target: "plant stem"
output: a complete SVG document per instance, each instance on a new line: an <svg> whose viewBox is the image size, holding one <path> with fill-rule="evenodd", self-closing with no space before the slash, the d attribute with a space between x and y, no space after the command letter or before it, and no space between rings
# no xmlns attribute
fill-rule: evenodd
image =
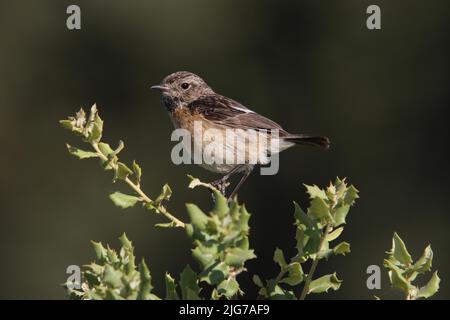
<svg viewBox="0 0 450 320"><path fill-rule="evenodd" d="M143 192L141 188L127 177L126 177L124 181L141 197L142 201L149 204L153 203L153 201ZM164 216L173 222L176 227L186 228L185 227L185 223L175 217L164 208L166 207L160 206L158 209ZM99 148L97 143L91 143L92 146L99 156L103 161L108 161L109 159L103 154ZM109 165L114 169L112 170L117 170L117 165L113 163Z"/></svg>
<svg viewBox="0 0 450 320"><path fill-rule="evenodd" d="M309 272L299 299L301 300L305 300L306 296L308 293L310 284L312 280L315 271L319 262L318 255L322 249L323 244L332 227L329 223L327 225L319 243L319 248L318 252L313 260L311 267Z"/></svg>

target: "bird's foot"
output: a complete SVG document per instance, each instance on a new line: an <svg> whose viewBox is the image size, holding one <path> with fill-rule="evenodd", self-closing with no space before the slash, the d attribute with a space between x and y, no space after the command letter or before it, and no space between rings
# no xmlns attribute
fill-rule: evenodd
<svg viewBox="0 0 450 320"><path fill-rule="evenodd" d="M216 180L210 183L211 185L217 189L224 195L225 195L226 191L226 187L227 187L231 184L225 179L221 178L221 179Z"/></svg>

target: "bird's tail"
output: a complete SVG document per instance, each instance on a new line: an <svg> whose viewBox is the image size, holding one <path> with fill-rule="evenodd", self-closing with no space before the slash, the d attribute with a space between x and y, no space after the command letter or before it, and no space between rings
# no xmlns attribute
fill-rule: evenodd
<svg viewBox="0 0 450 320"><path fill-rule="evenodd" d="M298 134L287 134L289 135L283 137L284 140L295 143L297 145L306 145L315 146L319 147L323 149L328 149L330 145L330 141L328 137L318 136L314 136Z"/></svg>

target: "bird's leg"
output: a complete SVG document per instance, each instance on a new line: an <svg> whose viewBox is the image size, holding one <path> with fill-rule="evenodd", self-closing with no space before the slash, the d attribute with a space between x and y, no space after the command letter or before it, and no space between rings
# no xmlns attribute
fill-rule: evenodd
<svg viewBox="0 0 450 320"><path fill-rule="evenodd" d="M237 193L239 189L245 181L249 176L253 170L254 166L250 166L246 168L248 169L244 172L244 173L241 179L232 192L228 198L228 202L229 200L230 202Z"/></svg>
<svg viewBox="0 0 450 320"><path fill-rule="evenodd" d="M210 183L213 187L217 188L223 195L225 195L226 189L226 188L229 184L229 182L227 180L234 174L240 170L241 170L244 165L238 165L232 169L221 178Z"/></svg>

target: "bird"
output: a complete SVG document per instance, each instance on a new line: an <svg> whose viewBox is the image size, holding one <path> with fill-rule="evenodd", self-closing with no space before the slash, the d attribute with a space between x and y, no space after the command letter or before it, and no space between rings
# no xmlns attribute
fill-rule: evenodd
<svg viewBox="0 0 450 320"><path fill-rule="evenodd" d="M161 103L167 110L175 128L187 130L190 134L194 148L204 151L209 144L224 151L216 154L214 159L205 159L199 165L210 171L224 175L210 184L225 194L229 178L238 173L242 174L241 178L227 199L232 200L256 165L268 164L270 153L278 153L296 145L314 146L323 149L328 149L331 141L325 136L302 134L292 134L283 129L279 124L268 118L263 116L232 99L217 93L199 76L187 71L177 71L166 76L160 84L151 86L151 89L161 92ZM261 133L269 142L264 150L245 146L244 141L249 136L245 136L245 132L250 130ZM228 153L235 159L239 151L245 154L245 162L224 161L223 156ZM204 135L200 141L195 141L195 123L199 123L202 130L210 133ZM232 132L233 143L223 139L226 131ZM271 132L278 132L276 144ZM248 158L252 157L257 160L249 163ZM268 150L270 145L276 145L278 147ZM219 147L215 144L222 143Z"/></svg>

